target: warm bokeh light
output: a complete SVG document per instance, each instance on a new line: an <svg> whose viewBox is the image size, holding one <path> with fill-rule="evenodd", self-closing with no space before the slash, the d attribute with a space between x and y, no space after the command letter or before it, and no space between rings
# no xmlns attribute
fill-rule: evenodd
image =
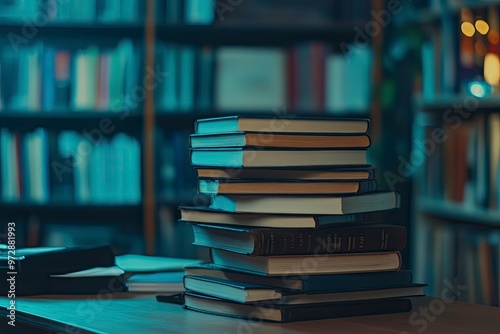
<svg viewBox="0 0 500 334"><path fill-rule="evenodd" d="M481 19L480 19L475 22L475 27L478 32L483 35L485 35L487 34L489 30L489 26L487 22Z"/></svg>
<svg viewBox="0 0 500 334"><path fill-rule="evenodd" d="M500 43L500 37L499 33L493 30L490 30L487 37L490 44L495 45Z"/></svg>
<svg viewBox="0 0 500 334"><path fill-rule="evenodd" d="M496 85L500 83L500 60L498 56L498 55L491 53L487 53L484 60L484 77L486 81L487 82L491 85Z"/></svg>
<svg viewBox="0 0 500 334"><path fill-rule="evenodd" d="M474 25L470 22L463 22L461 25L461 29L462 33L468 37L472 37L474 35L475 31Z"/></svg>

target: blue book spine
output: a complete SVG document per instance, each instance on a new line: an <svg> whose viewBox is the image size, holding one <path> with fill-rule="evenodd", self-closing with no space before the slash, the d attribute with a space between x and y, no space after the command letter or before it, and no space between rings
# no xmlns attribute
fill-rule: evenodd
<svg viewBox="0 0 500 334"><path fill-rule="evenodd" d="M54 48L50 47L46 47L43 57L42 83L42 89L43 93L42 100L42 109L45 111L54 111L55 107L56 94L55 89L55 52Z"/></svg>

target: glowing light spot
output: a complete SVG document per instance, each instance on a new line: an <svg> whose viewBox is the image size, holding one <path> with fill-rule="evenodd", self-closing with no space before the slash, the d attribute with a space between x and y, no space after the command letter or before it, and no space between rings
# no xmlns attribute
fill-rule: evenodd
<svg viewBox="0 0 500 334"><path fill-rule="evenodd" d="M486 90L485 84L477 81L474 81L469 84L469 89L472 95L473 95L479 98L483 98L486 97L487 93L487 88Z"/></svg>
<svg viewBox="0 0 500 334"><path fill-rule="evenodd" d="M475 31L475 29L472 23L468 22L463 22L461 25L461 29L462 33L468 37L472 37L474 35Z"/></svg>
<svg viewBox="0 0 500 334"><path fill-rule="evenodd" d="M481 19L477 20L476 19L475 26L476 29L480 34L485 35L487 34L489 30L489 26L487 22Z"/></svg>
<svg viewBox="0 0 500 334"><path fill-rule="evenodd" d="M488 23L485 21L481 19L477 19L475 23L475 28L480 34L485 35L487 34L490 28Z"/></svg>
<svg viewBox="0 0 500 334"><path fill-rule="evenodd" d="M496 85L500 83L500 60L498 56L498 55L491 53L487 53L484 60L484 77L487 83L491 85Z"/></svg>

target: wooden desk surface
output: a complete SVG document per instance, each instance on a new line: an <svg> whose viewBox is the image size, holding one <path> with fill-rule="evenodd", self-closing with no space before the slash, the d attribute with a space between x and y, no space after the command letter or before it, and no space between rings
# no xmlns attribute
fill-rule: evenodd
<svg viewBox="0 0 500 334"><path fill-rule="evenodd" d="M205 314L182 309L180 305L156 302L154 295L140 295L128 293L97 296L44 296L16 299L16 324L27 323L39 328L50 328L57 333L124 333L210 333L225 334L236 333L240 334L269 333L283 334L304 333L393 333L398 334L429 333L500 333L500 308L491 307L454 302L447 304L439 300L426 297L413 298L413 311L406 313L299 322L283 324L257 322ZM1 321L6 323L5 308L10 300L0 297ZM432 310L426 315L418 313L421 307ZM444 309L439 307L444 304Z"/></svg>

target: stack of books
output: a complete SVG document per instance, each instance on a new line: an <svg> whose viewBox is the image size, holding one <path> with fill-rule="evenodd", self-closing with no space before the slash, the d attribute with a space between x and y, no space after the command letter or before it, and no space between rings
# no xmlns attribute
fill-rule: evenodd
<svg viewBox="0 0 500 334"><path fill-rule="evenodd" d="M192 223L194 234L194 244L210 248L211 263L186 267L184 308L215 314L282 322L410 311L412 302L406 297L423 295L423 286L412 282L411 272L401 269L400 251L405 247L407 236L404 226L378 224L372 212L397 208L399 204L398 192L378 191L373 168L367 164L366 155L370 144L368 119L320 119L248 117L239 116L197 120L196 133L191 136L191 162L197 168L199 192L210 197L210 205L206 207L181 207L181 221Z"/></svg>

